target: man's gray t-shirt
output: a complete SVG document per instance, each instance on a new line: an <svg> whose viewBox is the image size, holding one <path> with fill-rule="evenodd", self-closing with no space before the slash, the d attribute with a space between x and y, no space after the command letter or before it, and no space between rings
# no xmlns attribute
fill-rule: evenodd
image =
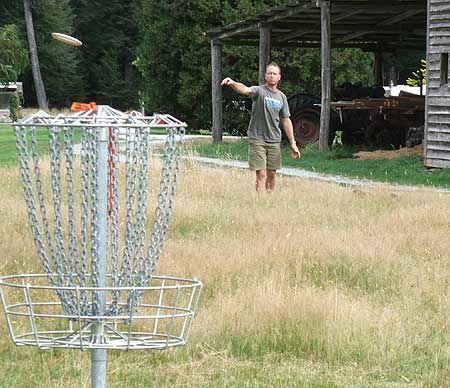
<svg viewBox="0 0 450 388"><path fill-rule="evenodd" d="M281 142L280 118L290 117L290 113L286 96L280 91L273 92L265 85L261 85L259 86L251 86L250 88L252 91L250 95L253 101L251 117L248 129L248 137L261 140L268 142Z"/></svg>

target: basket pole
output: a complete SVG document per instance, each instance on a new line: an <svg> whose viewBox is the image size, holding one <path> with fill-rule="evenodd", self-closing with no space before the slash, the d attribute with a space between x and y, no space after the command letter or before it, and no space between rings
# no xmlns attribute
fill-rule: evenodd
<svg viewBox="0 0 450 388"><path fill-rule="evenodd" d="M98 267L98 287L103 288L107 286L106 282L108 249L108 154L108 150L109 134L107 126L100 129L100 135L98 149L98 161L96 161L98 168L98 196L97 200L98 216L98 256L99 260ZM93 349L91 355L91 378L92 388L106 388L107 353L106 349ZM106 291L98 291L99 309L99 315L104 315L106 308ZM104 333L104 329L101 323L96 323L93 327L92 334L102 341L102 337Z"/></svg>

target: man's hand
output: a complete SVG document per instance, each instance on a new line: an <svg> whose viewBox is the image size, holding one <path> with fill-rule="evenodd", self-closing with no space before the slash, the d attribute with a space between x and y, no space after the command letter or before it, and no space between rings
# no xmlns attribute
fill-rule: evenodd
<svg viewBox="0 0 450 388"><path fill-rule="evenodd" d="M288 117L283 117L285 118L281 118L282 125L287 137L288 138L290 142L291 152L291 156L293 159L297 159L301 157L301 155L296 143L293 131L293 127L291 119Z"/></svg>
<svg viewBox="0 0 450 388"><path fill-rule="evenodd" d="M234 81L229 77L226 78L222 80L224 81L221 82L221 86L231 86L231 85Z"/></svg>
<svg viewBox="0 0 450 388"><path fill-rule="evenodd" d="M299 150L295 141L294 139L290 144L291 150L291 156L293 159L297 159L301 157L301 154Z"/></svg>
<svg viewBox="0 0 450 388"><path fill-rule="evenodd" d="M249 96L252 92L251 88L250 88L243 84L235 81L233 80L229 77L227 77L221 82L221 86L227 86L231 87L234 91L245 96Z"/></svg>

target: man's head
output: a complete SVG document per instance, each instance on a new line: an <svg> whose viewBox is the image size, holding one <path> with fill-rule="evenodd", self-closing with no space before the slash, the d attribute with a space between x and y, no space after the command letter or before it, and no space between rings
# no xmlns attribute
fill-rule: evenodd
<svg viewBox="0 0 450 388"><path fill-rule="evenodd" d="M273 62L269 64L268 64L266 68L265 79L268 86L274 86L276 87L281 79L281 71L279 65Z"/></svg>

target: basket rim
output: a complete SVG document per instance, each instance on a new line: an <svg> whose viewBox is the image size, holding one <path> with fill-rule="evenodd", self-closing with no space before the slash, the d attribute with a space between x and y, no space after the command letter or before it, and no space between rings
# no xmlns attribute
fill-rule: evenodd
<svg viewBox="0 0 450 388"><path fill-rule="evenodd" d="M60 276L56 273L46 274L33 274L19 274L0 276L0 286L17 288L24 289L22 288L49 290L74 291L142 291L168 289L176 289L202 287L203 283L199 280L195 278L186 278L174 276L160 275L152 275L149 280L154 279L163 281L167 280L171 281L185 283L183 284L163 284L144 287L140 286L114 287L98 287L64 286L42 285L22 281L28 278L34 280L43 278L47 280L49 276ZM10 282L13 280L21 281L21 283ZM111 277L110 273L107 277Z"/></svg>
<svg viewBox="0 0 450 388"><path fill-rule="evenodd" d="M108 127L116 128L114 127L123 128L185 128L188 126L185 124L167 124L133 123L88 123L82 122L80 123L44 123L14 123L14 127L42 127L63 128L67 127L86 128L100 128Z"/></svg>
<svg viewBox="0 0 450 388"><path fill-rule="evenodd" d="M58 331L48 331L28 332L15 336L13 341L16 345L23 346L35 346L43 350L57 348L86 350L91 349L128 350L148 349L161 350L173 347L178 347L186 345L190 333L181 336L167 333L143 332L139 332L133 331L120 333L112 337L108 336L110 340L108 343L95 343L90 341L87 335L76 338L71 338L72 332L64 330Z"/></svg>

